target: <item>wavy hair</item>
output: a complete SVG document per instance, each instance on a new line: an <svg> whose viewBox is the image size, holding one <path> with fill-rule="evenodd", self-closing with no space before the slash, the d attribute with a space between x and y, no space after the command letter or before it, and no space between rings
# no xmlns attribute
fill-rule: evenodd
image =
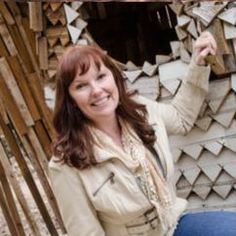
<svg viewBox="0 0 236 236"><path fill-rule="evenodd" d="M53 155L60 157L60 160L69 165L79 169L83 169L96 164L97 163L93 154L93 147L94 141L88 127L91 121L82 113L78 107L75 107L74 103L69 93L69 87L76 75L79 70L81 76L89 70L92 59L99 70L102 62L112 72L119 92L119 104L116 110L116 114L122 119L128 122L146 146L152 146L156 139L154 131L151 125L147 121L147 111L145 105L139 104L131 98L132 93L127 91L124 78L122 72L111 57L110 57L102 50L93 46L73 46L67 50L59 62L57 72L56 95L56 99L53 119L53 123L58 135L57 136L53 143Z"/></svg>

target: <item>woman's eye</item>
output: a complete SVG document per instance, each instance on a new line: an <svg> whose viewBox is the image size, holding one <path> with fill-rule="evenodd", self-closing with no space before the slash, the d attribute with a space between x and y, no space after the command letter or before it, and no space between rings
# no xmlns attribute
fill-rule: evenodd
<svg viewBox="0 0 236 236"><path fill-rule="evenodd" d="M80 90L86 87L86 84L78 84L76 87L76 89Z"/></svg>
<svg viewBox="0 0 236 236"><path fill-rule="evenodd" d="M96 78L99 80L104 78L105 76L105 74L101 74Z"/></svg>

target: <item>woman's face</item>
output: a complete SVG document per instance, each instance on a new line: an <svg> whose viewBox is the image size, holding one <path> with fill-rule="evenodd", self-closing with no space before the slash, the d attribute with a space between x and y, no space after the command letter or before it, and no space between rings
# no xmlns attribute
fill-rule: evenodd
<svg viewBox="0 0 236 236"><path fill-rule="evenodd" d="M80 75L80 71L77 71L77 75L72 82L69 87L69 93L75 103L83 113L87 117L95 123L95 124L102 121L106 122L108 118L115 118L115 112L118 105L119 99L119 94L117 86L113 75L111 71L101 62L100 70L98 69L93 60L91 60L90 67L86 74Z"/></svg>

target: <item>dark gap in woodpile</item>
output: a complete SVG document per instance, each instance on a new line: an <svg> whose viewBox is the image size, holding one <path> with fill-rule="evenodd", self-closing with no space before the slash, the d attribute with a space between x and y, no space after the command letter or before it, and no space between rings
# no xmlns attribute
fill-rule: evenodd
<svg viewBox="0 0 236 236"><path fill-rule="evenodd" d="M110 2L105 4L97 3L85 3L83 7L85 8L88 14L87 19L89 31L97 43L103 48L113 57L121 62L125 63L129 60L140 66L146 60L153 64L155 63L155 54L163 54L167 55L171 53L171 49L169 43L171 41L177 40L177 38L174 27L176 24L176 15L171 11L166 10L167 5L162 3L134 3L130 4L124 3ZM170 24L168 20L168 12L171 20L172 26Z"/></svg>

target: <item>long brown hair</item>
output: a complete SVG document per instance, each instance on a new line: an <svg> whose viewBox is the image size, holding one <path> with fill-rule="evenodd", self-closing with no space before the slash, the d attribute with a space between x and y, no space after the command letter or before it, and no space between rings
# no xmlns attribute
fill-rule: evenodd
<svg viewBox="0 0 236 236"><path fill-rule="evenodd" d="M57 138L53 144L53 154L58 157L62 157L60 160L67 164L75 167L79 169L83 169L88 167L97 163L93 154L93 139L88 127L90 121L88 119L73 102L69 94L68 88L74 79L79 70L81 75L85 74L90 68L91 61L92 59L99 70L102 62L112 72L119 92L119 104L116 110L118 116L129 123L146 146L152 146L156 138L154 131L151 125L149 125L146 118L147 112L145 106L136 102L131 98L130 94L126 89L124 77L122 76L122 72L110 57L105 52L98 48L91 46L75 46L68 49L61 59L58 66L57 75L56 98L53 121L54 126L58 134Z"/></svg>

